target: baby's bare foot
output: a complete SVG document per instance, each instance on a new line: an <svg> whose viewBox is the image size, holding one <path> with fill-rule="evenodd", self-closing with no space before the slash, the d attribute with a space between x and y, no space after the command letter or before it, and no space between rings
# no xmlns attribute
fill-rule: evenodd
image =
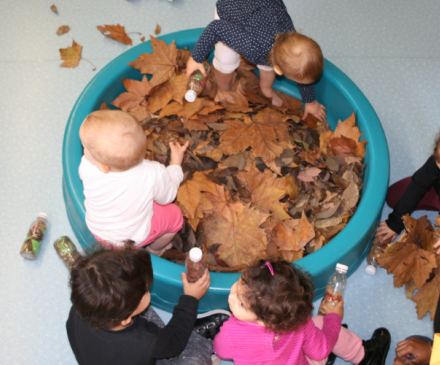
<svg viewBox="0 0 440 365"><path fill-rule="evenodd" d="M281 99L274 90L273 88L265 89L261 88L263 95L270 99L272 99L272 104L279 107L282 106L283 102Z"/></svg>

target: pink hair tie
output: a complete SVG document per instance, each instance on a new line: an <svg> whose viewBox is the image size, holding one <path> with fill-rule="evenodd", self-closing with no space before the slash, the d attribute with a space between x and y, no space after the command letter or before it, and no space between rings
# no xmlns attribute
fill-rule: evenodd
<svg viewBox="0 0 440 365"><path fill-rule="evenodd" d="M266 262L266 264L269 269L272 276L274 276L274 271L272 266L270 262Z"/></svg>

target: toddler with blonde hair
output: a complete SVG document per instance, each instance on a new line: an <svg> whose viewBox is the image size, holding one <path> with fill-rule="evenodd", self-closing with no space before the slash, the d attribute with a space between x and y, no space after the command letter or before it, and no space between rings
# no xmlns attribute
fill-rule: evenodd
<svg viewBox="0 0 440 365"><path fill-rule="evenodd" d="M84 152L79 169L79 174L84 186L86 217L86 224L96 239L105 245L122 247L127 240L133 241L136 247L148 246L149 251L158 255L166 249L174 236L182 227L183 217L179 207L171 203L175 198L183 176L181 165L188 143L182 146L177 142L170 142L171 156L170 166L166 167L158 162L145 160L146 144L146 136L139 122L129 113L116 110L99 110L91 113L84 121L80 129L80 138L84 148Z"/></svg>
<svg viewBox="0 0 440 365"><path fill-rule="evenodd" d="M200 70L203 75L207 74L202 63L210 51L215 45L215 56L213 62L217 83L220 89L231 90L233 74L240 62L240 54L249 61L257 65L260 75L260 87L265 96L272 99L272 103L277 106L282 106L282 101L272 88L276 75L284 75L296 82L305 105L304 120L310 113L323 122L326 117L326 108L316 100L314 84L321 76L324 66L324 59L319 45L312 39L296 32L292 21L282 0L218 0L216 6L215 20L206 27L196 44L187 63L187 76L191 75L195 70Z"/></svg>

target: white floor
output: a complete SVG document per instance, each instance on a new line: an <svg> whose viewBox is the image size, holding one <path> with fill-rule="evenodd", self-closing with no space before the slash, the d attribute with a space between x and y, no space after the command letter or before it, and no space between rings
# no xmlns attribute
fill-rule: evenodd
<svg viewBox="0 0 440 365"><path fill-rule="evenodd" d="M68 273L52 247L54 239L65 234L74 239L66 214L61 189L62 168L61 151L64 128L70 112L78 96L95 74L110 61L130 47L106 38L96 29L97 25L118 23L125 26L128 32L139 32L148 37L159 23L164 34L185 29L206 26L214 14L215 1L115 0L56 0L59 16L48 9L54 2L37 0L1 0L0 5L0 78L2 89L0 96L0 146L2 151L0 189L0 236L0 364L76 364L64 329L69 307ZM314 38L321 46L325 56L349 76L365 94L375 109L384 127L390 148L391 168L390 183L412 174L429 156L434 135L439 130L440 98L440 60L439 33L440 2L428 0L334 0L285 0L297 29ZM376 327L385 326L390 330L393 340L387 364L392 364L396 343L412 333L432 336L432 322L426 317L418 321L413 303L405 298L403 289L393 289L392 277L381 269L375 277L366 276L363 265L349 279L344 322L361 337L367 339ZM40 211L48 212L51 223L48 236L37 261L24 261L18 254L29 224ZM60 68L59 49L71 45L73 39L83 46L83 56L96 64L97 72L83 59L75 69ZM68 34L61 36L55 34L58 27L66 24L72 28ZM131 34L135 44L140 43L139 36ZM168 313L160 312L165 319L170 317Z"/></svg>

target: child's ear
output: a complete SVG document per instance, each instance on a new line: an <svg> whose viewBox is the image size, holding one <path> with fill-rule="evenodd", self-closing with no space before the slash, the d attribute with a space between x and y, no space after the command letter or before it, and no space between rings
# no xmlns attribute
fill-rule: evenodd
<svg viewBox="0 0 440 365"><path fill-rule="evenodd" d="M274 72L278 75L280 76L284 74L283 73L280 68L276 65L274 67Z"/></svg>
<svg viewBox="0 0 440 365"><path fill-rule="evenodd" d="M98 163L98 169L102 172L106 174L109 173L111 169L110 166L100 163Z"/></svg>
<svg viewBox="0 0 440 365"><path fill-rule="evenodd" d="M131 324L132 320L132 316L128 317L128 318L121 321L121 326L126 327L130 324Z"/></svg>

